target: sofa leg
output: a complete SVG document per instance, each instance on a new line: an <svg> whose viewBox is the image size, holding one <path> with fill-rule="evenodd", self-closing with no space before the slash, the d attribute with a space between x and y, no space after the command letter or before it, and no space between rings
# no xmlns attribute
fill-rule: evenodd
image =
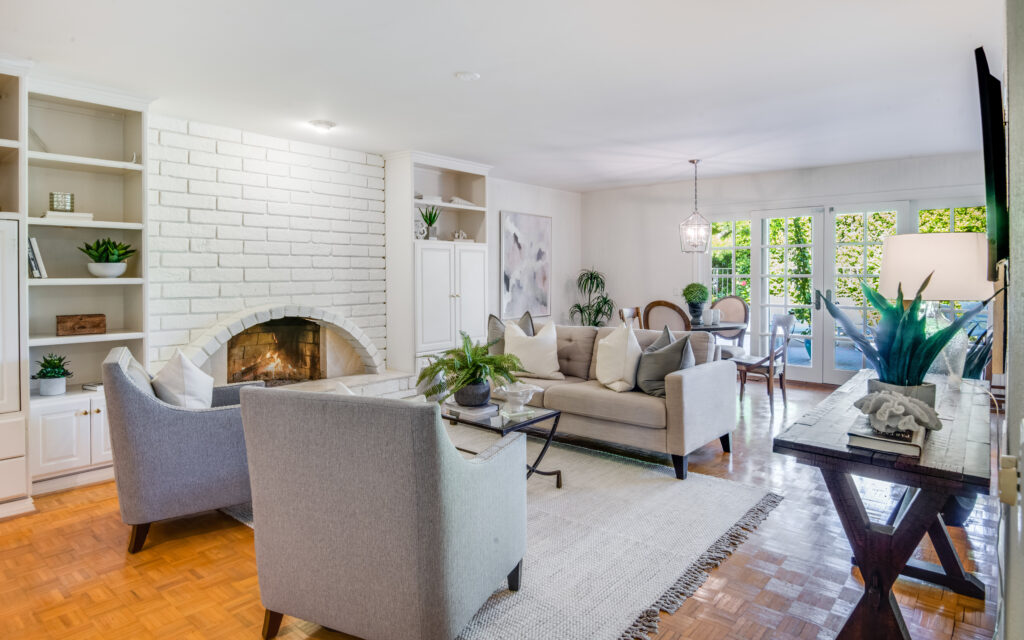
<svg viewBox="0 0 1024 640"><path fill-rule="evenodd" d="M263 640L269 640L276 637L280 629L283 618L283 614L266 609L261 636Z"/></svg>
<svg viewBox="0 0 1024 640"><path fill-rule="evenodd" d="M687 476L687 464L688 466L687 456L681 456L673 454L671 456L673 465L677 479L685 480Z"/></svg>
<svg viewBox="0 0 1024 640"><path fill-rule="evenodd" d="M522 559L513 570L509 573L507 578L508 582L508 587L510 591L519 591L520 589L522 573Z"/></svg>
<svg viewBox="0 0 1024 640"><path fill-rule="evenodd" d="M138 553L142 549L149 531L151 523L131 525L131 531L128 543L128 553L133 554Z"/></svg>
<svg viewBox="0 0 1024 640"><path fill-rule="evenodd" d="M731 453L731 433L728 433L720 437L720 440L722 448L725 453Z"/></svg>

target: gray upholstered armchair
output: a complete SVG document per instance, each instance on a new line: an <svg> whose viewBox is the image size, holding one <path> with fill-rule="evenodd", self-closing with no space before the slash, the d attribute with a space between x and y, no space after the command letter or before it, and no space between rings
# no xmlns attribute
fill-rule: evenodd
<svg viewBox="0 0 1024 640"><path fill-rule="evenodd" d="M187 409L167 404L156 397L148 374L125 347L117 347L109 353L102 368L116 483L123 522L132 526L128 547L130 554L141 550L152 522L248 502L250 498L249 480L239 404L240 385L215 387L211 409Z"/></svg>
<svg viewBox="0 0 1024 640"><path fill-rule="evenodd" d="M244 389L240 396L252 486L255 541L261 598L266 609L263 638L275 637L284 613L368 640L402 639L435 640L454 638L507 576L510 590L518 590L526 535L526 441L521 434L508 435L474 458L465 459L457 452L444 429L437 404L277 389Z"/></svg>

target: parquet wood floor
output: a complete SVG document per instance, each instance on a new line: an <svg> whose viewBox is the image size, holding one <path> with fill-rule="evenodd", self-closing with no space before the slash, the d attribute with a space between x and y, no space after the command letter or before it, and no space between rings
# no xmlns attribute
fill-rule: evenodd
<svg viewBox="0 0 1024 640"><path fill-rule="evenodd" d="M115 488L112 482L38 498L36 514L0 522L0 638L76 640L169 638L186 639L258 638L262 619L251 530L216 512L153 526L143 552L130 557L125 551L129 529L120 522ZM771 439L785 424L787 414L780 410L771 420L762 385L749 384L731 456L723 455L717 441L691 456L691 470L763 486L788 497L737 552L712 573L706 584L672 616L664 615L657 640L735 640L832 638L861 592L858 577L849 564L850 550L818 472L771 453ZM998 511L992 498L977 507L964 529L951 529L957 548L990 587L990 599L982 603L906 578L899 583L898 598L914 639L955 638L961 640L991 637L995 610L996 534ZM346 637L286 616L280 637L289 640ZM824 397L827 389L791 386L788 416L795 416ZM861 487L871 511L880 514L894 502L888 485L867 482ZM922 548L917 556L927 558L930 550Z"/></svg>

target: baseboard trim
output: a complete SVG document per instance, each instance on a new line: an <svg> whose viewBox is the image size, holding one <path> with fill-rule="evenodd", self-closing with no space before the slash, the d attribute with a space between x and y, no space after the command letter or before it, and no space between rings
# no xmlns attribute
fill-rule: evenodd
<svg viewBox="0 0 1024 640"><path fill-rule="evenodd" d="M9 518L29 513L35 512L36 508L31 497L25 497L0 504L0 520Z"/></svg>
<svg viewBox="0 0 1024 640"><path fill-rule="evenodd" d="M36 496L109 481L114 479L113 465L100 468L88 470L76 473L34 481L32 487L32 495Z"/></svg>

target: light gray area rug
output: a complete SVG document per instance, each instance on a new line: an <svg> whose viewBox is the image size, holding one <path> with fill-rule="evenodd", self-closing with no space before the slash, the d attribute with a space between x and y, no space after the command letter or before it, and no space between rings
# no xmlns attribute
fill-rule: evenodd
<svg viewBox="0 0 1024 640"><path fill-rule="evenodd" d="M686 481L676 480L671 468L567 445L553 444L542 464L543 470L563 469L564 487L557 490L554 478L534 475L528 483L528 536L521 591L512 593L502 584L458 637L462 640L523 640L559 638L565 640L646 639L657 630L658 609L672 613L701 586L712 570L734 550L783 498L775 494L728 480L691 473ZM496 440L495 434L463 426L453 426L448 430L455 445L480 452ZM251 511L246 505L225 510L227 514L251 526ZM531 439L528 445L530 461L539 453L542 442Z"/></svg>

